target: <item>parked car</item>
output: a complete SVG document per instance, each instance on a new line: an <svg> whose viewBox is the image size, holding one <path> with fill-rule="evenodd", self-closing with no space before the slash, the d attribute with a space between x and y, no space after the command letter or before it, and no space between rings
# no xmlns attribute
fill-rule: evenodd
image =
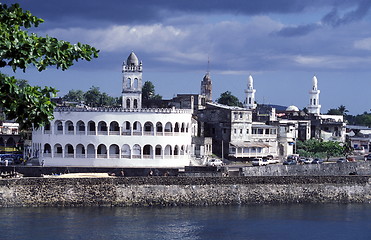
<svg viewBox="0 0 371 240"><path fill-rule="evenodd" d="M267 159L259 158L254 158L252 161L252 165L255 166L265 166L269 164Z"/></svg>
<svg viewBox="0 0 371 240"><path fill-rule="evenodd" d="M224 164L222 160L218 159L211 159L206 162L206 166L223 166Z"/></svg>
<svg viewBox="0 0 371 240"><path fill-rule="evenodd" d="M296 165L297 163L297 161L292 159L289 159L285 161L284 160L283 165Z"/></svg>
<svg viewBox="0 0 371 240"><path fill-rule="evenodd" d="M278 159L267 159L269 165L270 164L276 164L280 162Z"/></svg>
<svg viewBox="0 0 371 240"><path fill-rule="evenodd" d="M323 162L323 160L319 158L315 158L311 163L312 164L322 164Z"/></svg>
<svg viewBox="0 0 371 240"><path fill-rule="evenodd" d="M337 163L343 163L348 162L347 159L343 158L339 158L337 161Z"/></svg>
<svg viewBox="0 0 371 240"><path fill-rule="evenodd" d="M367 154L369 155L365 155L364 159L365 161L370 160L371 160L371 154Z"/></svg>

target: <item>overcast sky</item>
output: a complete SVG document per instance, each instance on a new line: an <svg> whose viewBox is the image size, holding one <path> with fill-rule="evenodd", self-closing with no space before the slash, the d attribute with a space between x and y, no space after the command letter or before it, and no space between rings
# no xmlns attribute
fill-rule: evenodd
<svg viewBox="0 0 371 240"><path fill-rule="evenodd" d="M100 49L100 57L90 62L79 62L65 72L50 69L42 73L29 69L25 74L17 73L17 77L29 80L31 84L52 86L60 90L61 97L71 89L87 90L93 85L113 96L121 96L121 64L133 50L143 63L143 81L153 81L157 93L169 99L177 93L199 93L201 80L208 68L208 57L210 61L209 67L213 83L213 99L216 100L222 92L229 91L243 101L249 73L253 75L257 102L284 105L295 105L302 109L308 105L312 79L316 74L320 91L321 112L326 113L329 108L336 108L341 105L345 105L352 115L371 110L371 0L365 0L230 0L142 0L138 1L116 0L97 1L67 0L60 1L20 0L21 6L46 21L39 28L30 30L41 35L48 35L73 42L87 43ZM17 1L1 1L8 4Z"/></svg>

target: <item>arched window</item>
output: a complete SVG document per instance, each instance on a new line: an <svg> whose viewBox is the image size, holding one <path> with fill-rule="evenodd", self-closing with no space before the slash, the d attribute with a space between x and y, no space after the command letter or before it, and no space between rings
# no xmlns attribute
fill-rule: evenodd
<svg viewBox="0 0 371 240"><path fill-rule="evenodd" d="M138 108L138 103L137 99L134 99L134 101L133 106L134 104L133 108L136 109Z"/></svg>
<svg viewBox="0 0 371 240"><path fill-rule="evenodd" d="M171 135L173 130L172 125L172 123L168 122L165 124L165 135Z"/></svg>
<svg viewBox="0 0 371 240"><path fill-rule="evenodd" d="M131 79L132 78L128 78L127 81L126 89L127 87L127 89L131 89L131 84L132 86Z"/></svg>
<svg viewBox="0 0 371 240"><path fill-rule="evenodd" d="M163 135L163 127L161 122L157 122L156 125L156 131L157 135Z"/></svg>
<svg viewBox="0 0 371 240"><path fill-rule="evenodd" d="M130 146L128 144L124 144L122 147L121 152L121 157L124 158L131 158L131 153Z"/></svg>
<svg viewBox="0 0 371 240"><path fill-rule="evenodd" d="M87 147L87 157L90 158L95 158L95 148L93 144L89 144Z"/></svg>
<svg viewBox="0 0 371 240"><path fill-rule="evenodd" d="M123 124L122 133L122 135L131 135L131 125L129 121L125 121Z"/></svg>
<svg viewBox="0 0 371 240"><path fill-rule="evenodd" d="M151 145L145 145L143 148L143 158L153 158L153 149Z"/></svg>
<svg viewBox="0 0 371 240"><path fill-rule="evenodd" d="M72 122L73 121L67 121L66 120L65 125L66 134L73 135L74 133L74 126Z"/></svg>
<svg viewBox="0 0 371 240"><path fill-rule="evenodd" d="M135 78L134 81L134 89L138 89L139 85L139 82L137 78Z"/></svg>
<svg viewBox="0 0 371 240"><path fill-rule="evenodd" d="M55 126L54 124L55 128L55 134L63 134L63 126L61 121L60 120L56 120L58 121L55 121Z"/></svg>
<svg viewBox="0 0 371 240"><path fill-rule="evenodd" d="M107 126L106 122L102 121L101 120L98 124L98 135L107 135L108 131L107 130Z"/></svg>
<svg viewBox="0 0 371 240"><path fill-rule="evenodd" d="M175 123L174 132L179 132L179 123Z"/></svg>
<svg viewBox="0 0 371 240"><path fill-rule="evenodd" d="M52 154L51 149L51 148L50 144L46 143L44 146L44 152L43 156L46 157L51 157L51 152Z"/></svg>
<svg viewBox="0 0 371 240"><path fill-rule="evenodd" d="M185 132L185 124L184 121L181 125L181 132Z"/></svg>
<svg viewBox="0 0 371 240"><path fill-rule="evenodd" d="M133 135L142 135L142 127L140 122L136 121L135 123L134 121L133 128Z"/></svg>
<svg viewBox="0 0 371 240"><path fill-rule="evenodd" d="M95 135L96 133L96 126L94 121L89 121L88 124L88 134L91 135Z"/></svg>
<svg viewBox="0 0 371 240"><path fill-rule="evenodd" d="M76 147L76 158L85 158L85 149L84 145L80 144L79 143Z"/></svg>
<svg viewBox="0 0 371 240"><path fill-rule="evenodd" d="M169 158L173 155L172 152L172 147L169 145L167 145L164 150L164 154L165 158Z"/></svg>
<svg viewBox="0 0 371 240"><path fill-rule="evenodd" d="M152 123L150 122L146 122L144 125L144 135L154 135L154 128Z"/></svg>
<svg viewBox="0 0 371 240"><path fill-rule="evenodd" d="M130 109L131 108L130 103L130 99L127 99L126 102L126 108Z"/></svg>
<svg viewBox="0 0 371 240"><path fill-rule="evenodd" d="M100 144L97 149L97 157L100 158L107 158L107 149L105 145L104 144Z"/></svg>
<svg viewBox="0 0 371 240"><path fill-rule="evenodd" d="M108 134L113 135L119 135L120 133L120 128L118 122L114 121L113 120L110 124L110 130L109 128L110 133Z"/></svg>
<svg viewBox="0 0 371 240"><path fill-rule="evenodd" d="M70 144L66 144L65 149L65 158L74 158L74 149L72 145Z"/></svg>
<svg viewBox="0 0 371 240"><path fill-rule="evenodd" d="M55 158L59 158L63 157L62 155L63 151L62 146L59 144L55 144L54 147L54 156Z"/></svg>
<svg viewBox="0 0 371 240"><path fill-rule="evenodd" d="M111 144L113 145L110 145L109 150L109 157L112 158L119 158L119 146L115 144Z"/></svg>
<svg viewBox="0 0 371 240"><path fill-rule="evenodd" d="M175 144L174 151L174 155L179 155L179 147L176 145Z"/></svg>
<svg viewBox="0 0 371 240"><path fill-rule="evenodd" d="M77 134L84 135L85 133L85 124L84 122L80 120L80 121L77 122L76 127Z"/></svg>
<svg viewBox="0 0 371 240"><path fill-rule="evenodd" d="M140 145L136 144L133 146L132 154L132 158L141 158L141 149Z"/></svg>
<svg viewBox="0 0 371 240"><path fill-rule="evenodd" d="M162 149L161 145L156 145L155 150L155 157L157 158L161 158L162 156Z"/></svg>

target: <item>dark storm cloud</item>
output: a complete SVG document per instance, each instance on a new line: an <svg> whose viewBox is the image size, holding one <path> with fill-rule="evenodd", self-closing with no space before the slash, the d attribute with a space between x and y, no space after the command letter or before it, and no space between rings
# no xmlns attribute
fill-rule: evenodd
<svg viewBox="0 0 371 240"><path fill-rule="evenodd" d="M325 24L330 25L334 27L344 24L359 20L366 16L366 15L369 11L371 6L371 1L369 0L363 0L365 1L361 1L355 10L347 12L342 16L340 16L340 15L337 8L334 8L333 10L323 17L322 22Z"/></svg>
<svg viewBox="0 0 371 240"><path fill-rule="evenodd" d="M341 25L350 23L361 19L365 17L369 11L371 7L371 0L363 0L358 3L355 10L348 11L341 16L339 12L338 7L335 7L328 13L323 17L320 24L314 23L306 24L302 25L285 27L276 33L277 35L285 37L290 37L303 36L308 34L315 30L325 26L337 27Z"/></svg>
<svg viewBox="0 0 371 240"><path fill-rule="evenodd" d="M27 9L37 16L53 22L54 25L60 25L66 27L71 26L82 26L112 23L116 24L149 23L158 22L170 17L179 16L179 14L195 13L202 14L218 13L249 15L255 15L273 13L281 14L292 13L299 13L308 8L328 7L335 8L358 6L357 10L340 19L336 12L329 15L324 18L325 21L334 22L343 22L360 17L368 11L370 1L356 0L352 1L344 0L313 0L309 1L297 0L257 0L253 1L239 0L159 0L155 1L151 0L132 1L124 0L90 1L70 0L59 1L53 0L33 0L31 1L18 1L24 9ZM17 1L7 1L4 3L11 3Z"/></svg>

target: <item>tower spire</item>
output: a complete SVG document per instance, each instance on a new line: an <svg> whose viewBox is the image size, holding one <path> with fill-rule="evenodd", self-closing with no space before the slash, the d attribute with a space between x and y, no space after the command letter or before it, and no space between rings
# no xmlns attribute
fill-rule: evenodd
<svg viewBox="0 0 371 240"><path fill-rule="evenodd" d="M316 75L314 75L312 79L312 87L310 91L309 92L310 98L310 102L307 108L309 113L319 115L320 113L321 106L319 103L319 98L320 90L318 90L318 81Z"/></svg>
<svg viewBox="0 0 371 240"><path fill-rule="evenodd" d="M204 95L205 97L206 102L212 102L212 81L210 75L210 59L208 55L208 58L207 71L201 82L201 95Z"/></svg>
<svg viewBox="0 0 371 240"><path fill-rule="evenodd" d="M255 99L255 93L256 91L253 86L253 78L251 74L250 74L248 78L247 89L245 90L246 96L244 107L250 109L254 109L256 108Z"/></svg>

